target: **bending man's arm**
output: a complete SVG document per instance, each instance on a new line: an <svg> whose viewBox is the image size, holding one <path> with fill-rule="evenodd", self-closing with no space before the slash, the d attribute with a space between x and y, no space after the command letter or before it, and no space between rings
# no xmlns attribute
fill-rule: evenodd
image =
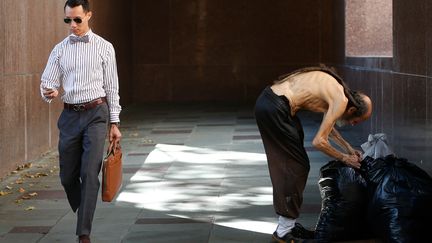
<svg viewBox="0 0 432 243"><path fill-rule="evenodd" d="M313 140L313 145L319 150L327 155L343 162L355 168L360 168L360 159L358 155L354 154L350 154L351 150L347 153L343 153L332 147L329 141L329 137L333 130L336 120L340 118L344 112L346 107L347 101L343 95L343 99L337 100L329 104L328 111L324 115L323 120L317 133ZM345 143L352 149L350 145L346 141ZM333 132L332 136L335 134Z"/></svg>
<svg viewBox="0 0 432 243"><path fill-rule="evenodd" d="M330 134L329 135L330 139L334 141L340 148L344 149L345 152L349 154L356 154L356 152L349 143L345 140L343 138L339 132L333 127Z"/></svg>

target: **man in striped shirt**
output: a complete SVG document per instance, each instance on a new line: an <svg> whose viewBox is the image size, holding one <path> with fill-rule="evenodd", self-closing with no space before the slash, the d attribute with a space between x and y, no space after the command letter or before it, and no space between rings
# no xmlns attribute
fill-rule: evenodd
<svg viewBox="0 0 432 243"><path fill-rule="evenodd" d="M69 25L71 34L53 48L46 67L42 75L40 88L42 97L45 101L50 102L59 95L61 87L62 89L61 98L64 103L64 109L58 120L58 127L60 132L58 150L59 148L60 178L71 207L75 213L78 209L76 233L79 237L79 242L90 242L90 234L100 183L98 178L103 158L105 140L108 132L110 142L116 146L122 137L118 127L121 108L119 103L118 82L115 54L112 44L92 32L89 26L89 20L92 14L87 0L67 0L64 7L65 23Z"/></svg>

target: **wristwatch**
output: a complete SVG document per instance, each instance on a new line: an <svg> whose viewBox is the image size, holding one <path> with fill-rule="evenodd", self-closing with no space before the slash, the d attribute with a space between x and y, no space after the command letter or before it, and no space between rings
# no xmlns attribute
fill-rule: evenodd
<svg viewBox="0 0 432 243"><path fill-rule="evenodd" d="M120 122L111 122L111 125L116 125L114 126L120 127Z"/></svg>

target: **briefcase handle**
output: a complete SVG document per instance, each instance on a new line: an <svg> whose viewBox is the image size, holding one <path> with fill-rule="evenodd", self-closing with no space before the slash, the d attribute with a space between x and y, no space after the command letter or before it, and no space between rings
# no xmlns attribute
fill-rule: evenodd
<svg viewBox="0 0 432 243"><path fill-rule="evenodd" d="M114 156L118 150L121 149L121 146L119 141L115 142L114 139L109 145L107 151L107 156L111 154L111 152Z"/></svg>

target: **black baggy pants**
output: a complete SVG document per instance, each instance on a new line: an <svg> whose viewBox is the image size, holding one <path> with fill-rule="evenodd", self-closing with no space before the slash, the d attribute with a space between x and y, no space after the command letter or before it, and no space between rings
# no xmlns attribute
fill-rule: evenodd
<svg viewBox="0 0 432 243"><path fill-rule="evenodd" d="M74 212L78 210L76 233L78 235L89 235L91 231L93 218L96 206L100 184L98 176L99 175L104 154L104 146L107 133L109 114L107 103L102 103L94 108L84 111L63 110L58 121L58 127L60 131L59 141L60 179L67 195L68 200L71 207Z"/></svg>
<svg viewBox="0 0 432 243"><path fill-rule="evenodd" d="M303 199L303 193L310 168L309 159L304 147L304 133L300 121L297 116L292 116L288 99L284 96L278 96L268 86L257 99L255 107L255 116L262 139L267 158L270 175L273 187L273 201L275 210L278 215L284 216L290 218L298 218L300 209Z"/></svg>

